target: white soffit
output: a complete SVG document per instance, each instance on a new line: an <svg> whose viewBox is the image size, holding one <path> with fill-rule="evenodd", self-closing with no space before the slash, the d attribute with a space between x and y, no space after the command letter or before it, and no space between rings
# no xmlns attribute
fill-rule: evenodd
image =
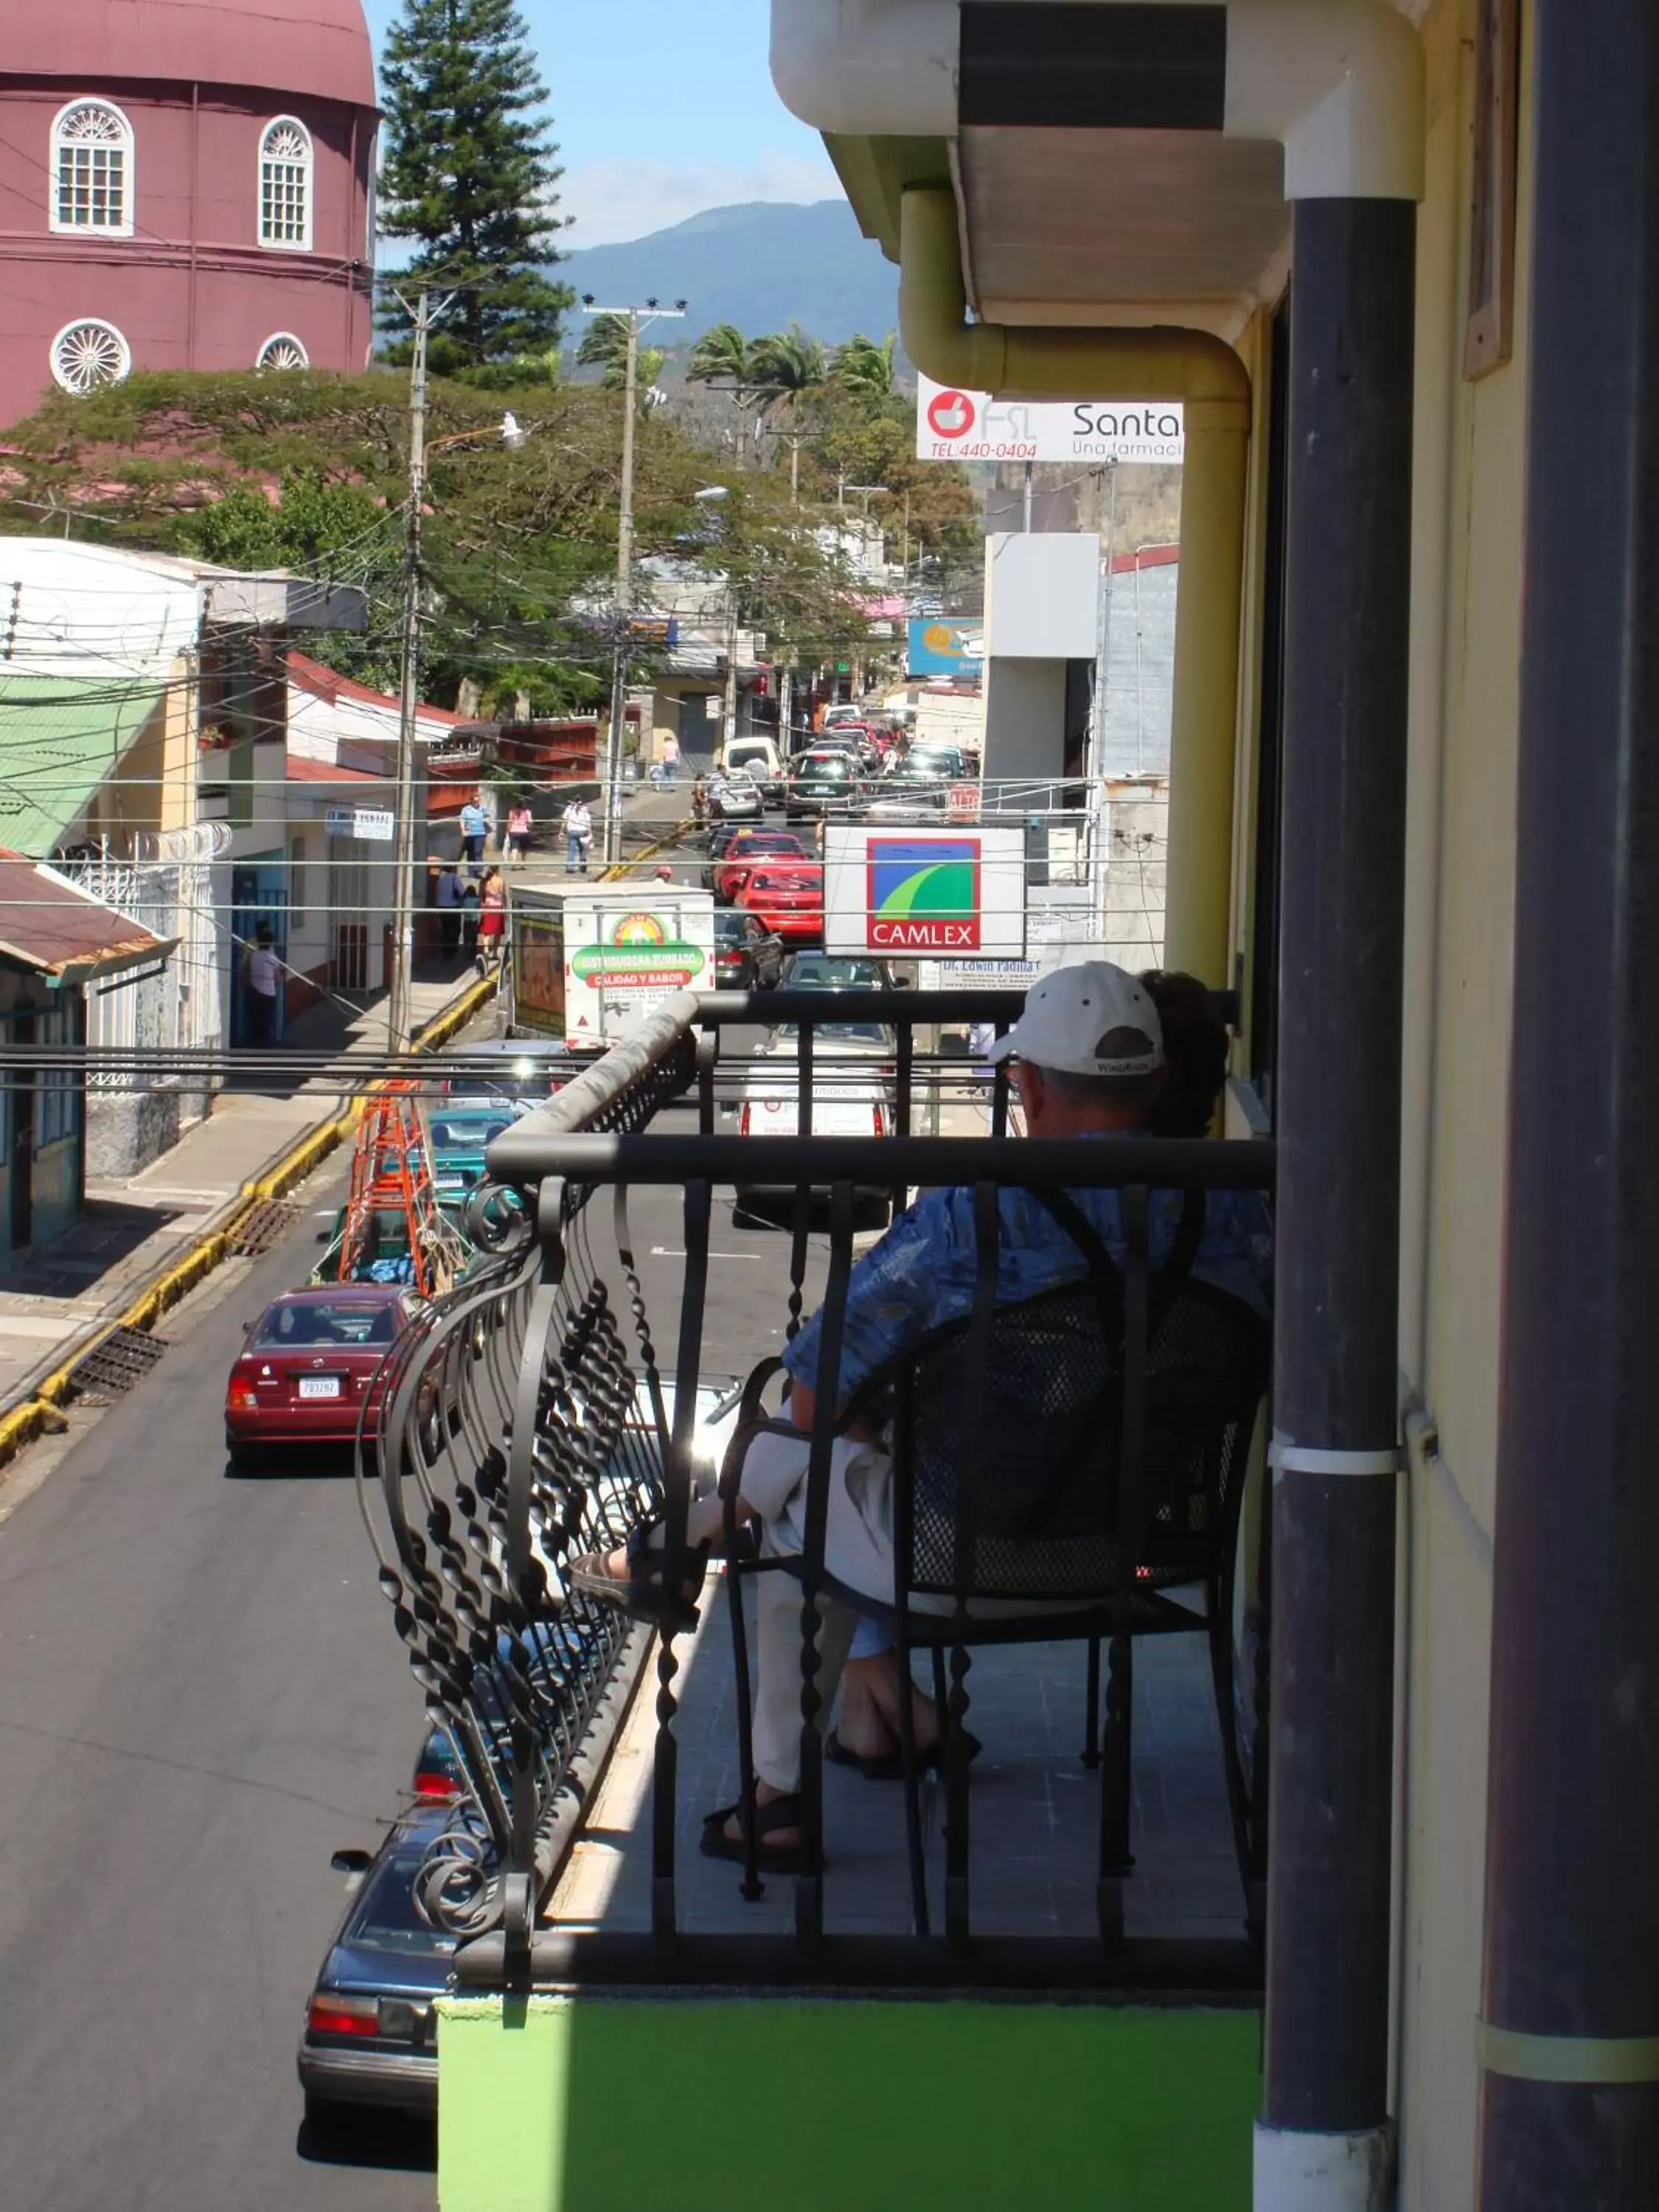
<svg viewBox="0 0 1659 2212"><path fill-rule="evenodd" d="M1183 319L1225 319L1240 303L1253 299L1289 231L1290 212L1283 196L1283 154L1279 145L1190 131L999 127L964 127L955 149L974 304L981 318L1013 323L1073 318L1064 311L1111 302L1115 321L1139 308L1154 320L1179 301Z"/></svg>

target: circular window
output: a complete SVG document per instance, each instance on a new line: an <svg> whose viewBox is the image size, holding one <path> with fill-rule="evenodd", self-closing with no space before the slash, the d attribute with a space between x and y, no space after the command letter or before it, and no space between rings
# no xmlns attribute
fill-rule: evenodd
<svg viewBox="0 0 1659 2212"><path fill-rule="evenodd" d="M258 370L304 370L309 368L308 355L301 341L289 333L278 333L269 338L260 349L256 363Z"/></svg>
<svg viewBox="0 0 1659 2212"><path fill-rule="evenodd" d="M50 354L52 373L58 384L67 392L80 394L125 380L131 368L131 350L124 336L112 323L98 319L83 319L66 325L52 341Z"/></svg>

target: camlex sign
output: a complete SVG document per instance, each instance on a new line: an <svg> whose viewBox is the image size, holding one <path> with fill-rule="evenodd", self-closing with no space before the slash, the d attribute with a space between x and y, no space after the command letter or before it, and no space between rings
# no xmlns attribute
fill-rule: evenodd
<svg viewBox="0 0 1659 2212"><path fill-rule="evenodd" d="M830 953L875 953L898 957L1023 957L1025 949L1024 838L1022 827L884 831L860 825L829 824L825 832L825 947Z"/></svg>
<svg viewBox="0 0 1659 2212"><path fill-rule="evenodd" d="M922 374L918 380L916 454L922 460L1008 459L1036 462L1181 464L1184 457L1184 415L1180 402L1119 403L999 401L985 392L939 386Z"/></svg>

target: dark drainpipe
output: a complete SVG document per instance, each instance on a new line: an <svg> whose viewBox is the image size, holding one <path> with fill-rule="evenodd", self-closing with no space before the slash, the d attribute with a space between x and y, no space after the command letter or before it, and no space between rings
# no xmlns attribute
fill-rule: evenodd
<svg viewBox="0 0 1659 2212"><path fill-rule="evenodd" d="M1416 209L1405 199L1302 199L1293 207L1279 1066L1272 1734L1264 2112L1256 2148L1258 2208L1380 2205L1391 2160L1388 2074L1397 1415L1397 1287L1404 853Z"/></svg>
<svg viewBox="0 0 1659 2212"><path fill-rule="evenodd" d="M1659 15L1651 0L1536 0L1535 158L1507 1224L1497 1477L1479 2205L1489 2212L1650 2212L1659 2201Z"/></svg>

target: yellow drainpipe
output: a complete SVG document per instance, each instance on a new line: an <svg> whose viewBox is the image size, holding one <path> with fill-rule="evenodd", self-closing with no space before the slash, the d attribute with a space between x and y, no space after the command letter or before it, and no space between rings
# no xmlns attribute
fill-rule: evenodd
<svg viewBox="0 0 1659 2212"><path fill-rule="evenodd" d="M900 325L905 350L915 365L937 381L1010 398L1184 402L1186 444L1174 675L1166 884L1165 964L1190 970L1216 988L1231 986L1230 895L1250 391L1247 369L1231 345L1209 333L1182 328L1033 327L968 321L953 191L939 186L906 189L900 205Z"/></svg>

